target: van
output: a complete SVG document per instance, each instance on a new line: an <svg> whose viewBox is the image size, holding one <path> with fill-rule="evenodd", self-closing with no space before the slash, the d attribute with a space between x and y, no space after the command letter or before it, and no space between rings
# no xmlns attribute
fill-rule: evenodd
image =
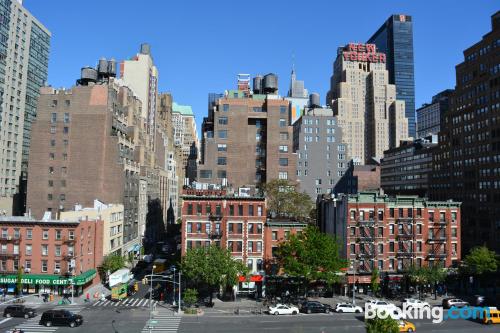
<svg viewBox="0 0 500 333"><path fill-rule="evenodd" d="M485 310L483 318L483 323L486 324L500 324L500 310L499 310L495 307L490 307L489 310L489 317L488 315L488 311Z"/></svg>
<svg viewBox="0 0 500 333"><path fill-rule="evenodd" d="M67 310L48 310L43 313L41 318L39 324L47 327L56 326L67 326L72 327L80 326L83 322L83 318L81 315L75 314Z"/></svg>

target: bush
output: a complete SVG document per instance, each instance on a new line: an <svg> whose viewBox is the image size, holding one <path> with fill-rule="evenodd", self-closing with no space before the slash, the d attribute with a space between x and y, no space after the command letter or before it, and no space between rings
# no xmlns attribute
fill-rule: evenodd
<svg viewBox="0 0 500 333"><path fill-rule="evenodd" d="M379 318L369 319L366 322L366 332L369 333L399 333L399 328L398 321L389 316L390 317L388 317L384 319Z"/></svg>
<svg viewBox="0 0 500 333"><path fill-rule="evenodd" d="M198 293L197 290L189 288L184 291L183 299L184 303L188 308L195 304L197 300Z"/></svg>

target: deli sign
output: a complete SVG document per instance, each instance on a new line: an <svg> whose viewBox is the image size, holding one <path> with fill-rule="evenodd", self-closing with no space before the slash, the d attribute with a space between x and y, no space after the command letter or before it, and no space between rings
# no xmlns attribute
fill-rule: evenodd
<svg viewBox="0 0 500 333"><path fill-rule="evenodd" d="M376 53L376 45L374 44L349 43L344 49L342 53L343 53L343 57L345 61L371 62L372 63L386 63L386 55L383 53Z"/></svg>
<svg viewBox="0 0 500 333"><path fill-rule="evenodd" d="M25 284L34 285L70 285L71 283L71 279L51 278L34 278L26 277L21 279L21 283ZM0 277L0 284L14 284L18 282L16 277Z"/></svg>

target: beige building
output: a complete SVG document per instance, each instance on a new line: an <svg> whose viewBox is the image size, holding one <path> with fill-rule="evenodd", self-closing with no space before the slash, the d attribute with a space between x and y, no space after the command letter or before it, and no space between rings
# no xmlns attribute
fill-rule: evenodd
<svg viewBox="0 0 500 333"><path fill-rule="evenodd" d="M15 214L23 215L25 209L26 175L30 142L31 123L36 118L37 110L36 105L39 94L39 88L47 79L49 50L51 34L48 29L31 14L22 4L22 0L13 0L11 1L2 1L0 5L0 214L10 215Z"/></svg>
<svg viewBox="0 0 500 333"><path fill-rule="evenodd" d="M103 225L102 228L102 255L105 256L109 254L113 254L122 255L123 238L124 206L121 204L106 204L95 199L93 207L83 207L80 205L75 205L74 210L70 211L61 212L60 217L60 221L78 221L101 220Z"/></svg>
<svg viewBox="0 0 500 333"><path fill-rule="evenodd" d="M195 118L191 106L187 105L180 105L174 102L172 105L172 121L174 129L174 142L176 146L180 147L182 154L182 164L180 167L184 170L185 176L183 177L188 178L192 181L196 178L196 167L198 158L199 144L197 133Z"/></svg>
<svg viewBox="0 0 500 333"><path fill-rule="evenodd" d="M385 150L398 146L400 141L408 138L408 121L405 115L405 106L404 101L396 100L396 86L389 83L389 76L385 61L385 54L378 53L374 44L356 44L352 43L339 49L334 65L334 73L331 79L331 88L327 96L327 102L332 108L343 131L342 141L348 145L347 149L351 158L360 160L364 165L373 158L381 159Z"/></svg>

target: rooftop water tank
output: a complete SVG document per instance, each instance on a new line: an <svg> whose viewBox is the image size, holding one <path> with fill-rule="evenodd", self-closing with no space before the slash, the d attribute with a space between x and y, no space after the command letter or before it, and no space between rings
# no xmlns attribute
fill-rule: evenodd
<svg viewBox="0 0 500 333"><path fill-rule="evenodd" d="M321 107L320 99L320 95L317 93L311 93L309 96L309 105L311 108L320 107Z"/></svg>
<svg viewBox="0 0 500 333"><path fill-rule="evenodd" d="M113 58L108 61L108 66L107 71L109 76L114 77L116 77L116 60Z"/></svg>
<svg viewBox="0 0 500 333"><path fill-rule="evenodd" d="M108 62L105 58L101 58L100 60L99 58L98 66L97 70L99 75L103 75L108 73Z"/></svg>
<svg viewBox="0 0 500 333"><path fill-rule="evenodd" d="M97 80L97 73L96 69L88 66L87 67L83 67L81 70L81 80L86 82L93 81L91 82L96 82Z"/></svg>
<svg viewBox="0 0 500 333"><path fill-rule="evenodd" d="M253 78L253 90L254 94L260 94L263 92L262 89L262 76L258 75Z"/></svg>
<svg viewBox="0 0 500 333"><path fill-rule="evenodd" d="M150 45L147 43L142 43L140 47L140 53L142 54L149 55L150 53Z"/></svg>
<svg viewBox="0 0 500 333"><path fill-rule="evenodd" d="M264 93L268 93L273 94L278 90L278 77L274 73L270 73L266 75L265 75L263 79L263 89Z"/></svg>

